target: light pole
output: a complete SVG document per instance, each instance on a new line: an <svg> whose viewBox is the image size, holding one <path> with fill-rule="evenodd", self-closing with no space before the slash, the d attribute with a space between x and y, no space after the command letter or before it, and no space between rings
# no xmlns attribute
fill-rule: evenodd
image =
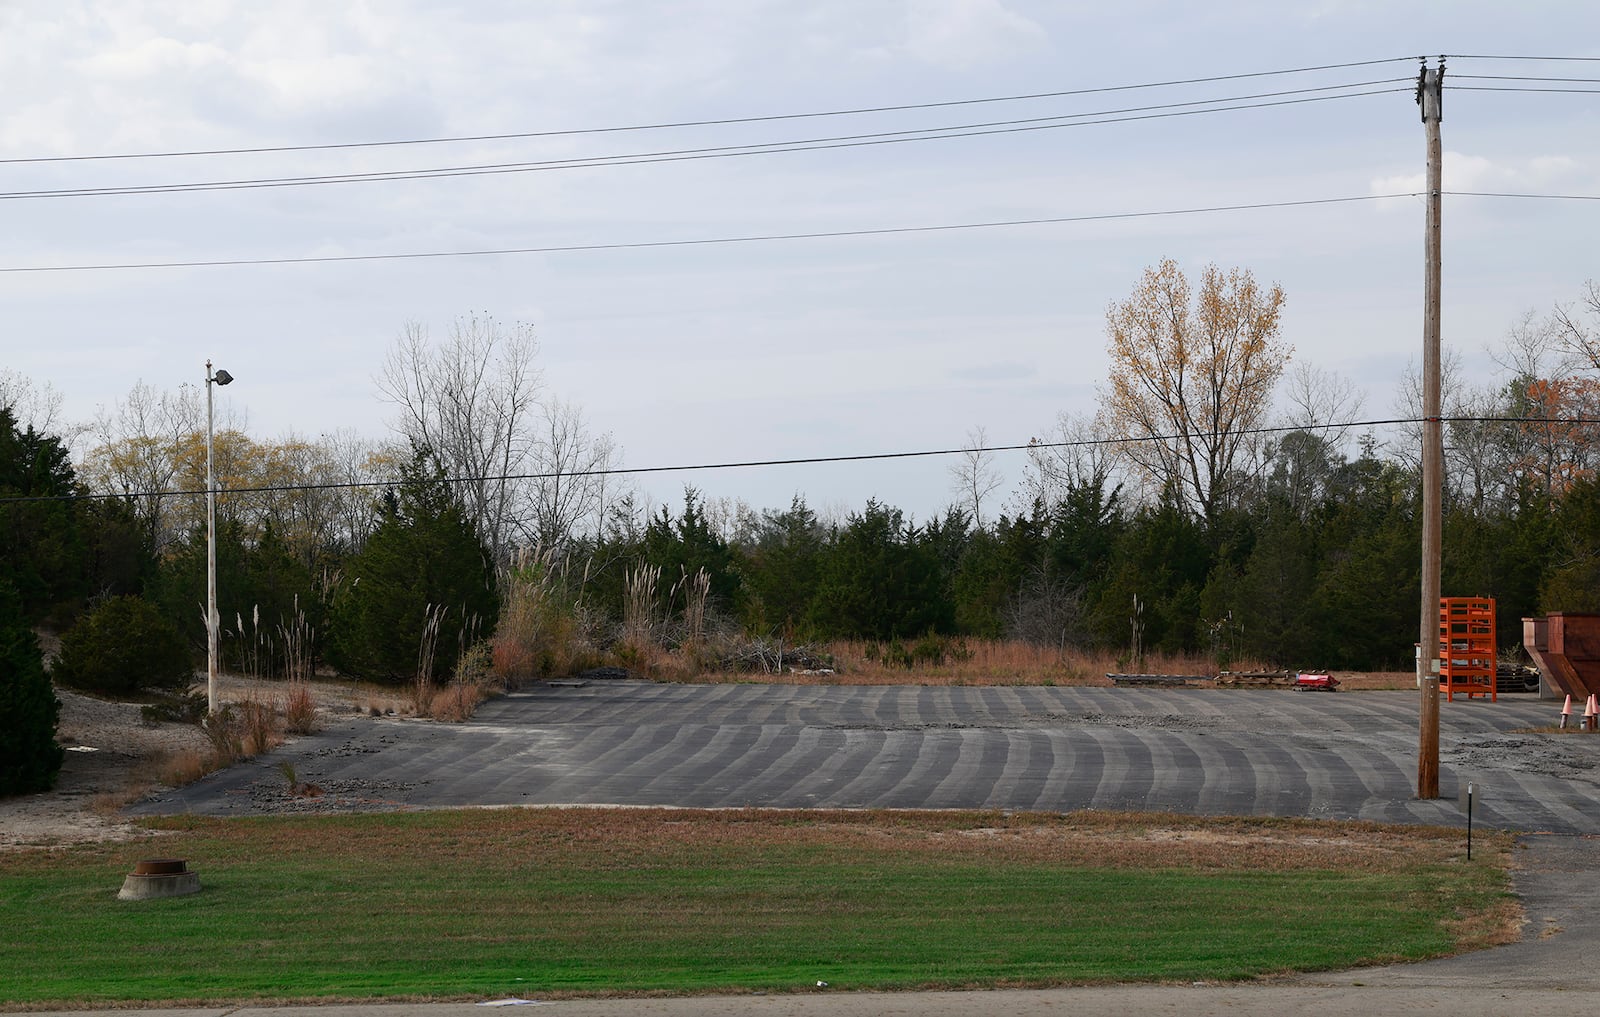
<svg viewBox="0 0 1600 1017"><path fill-rule="evenodd" d="M214 438L212 385L228 385L234 379L227 371L219 369L213 373L209 359L206 363L207 420L206 471L207 520L207 606L206 615L208 662L208 713L215 714L218 710L217 676L218 670L218 614L216 604L215 484L213 477L213 450Z"/></svg>

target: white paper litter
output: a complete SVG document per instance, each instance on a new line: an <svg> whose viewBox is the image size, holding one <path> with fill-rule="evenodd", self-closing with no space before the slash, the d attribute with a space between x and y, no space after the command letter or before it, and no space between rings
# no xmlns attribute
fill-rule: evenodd
<svg viewBox="0 0 1600 1017"><path fill-rule="evenodd" d="M479 1002L474 1005L489 1007L515 1006L530 1005L551 1005L547 1003L538 1001L516 998L506 998Z"/></svg>

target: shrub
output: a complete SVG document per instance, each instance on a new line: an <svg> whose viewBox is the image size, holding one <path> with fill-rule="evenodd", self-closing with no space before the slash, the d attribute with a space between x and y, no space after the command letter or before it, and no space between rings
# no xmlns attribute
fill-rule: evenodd
<svg viewBox="0 0 1600 1017"><path fill-rule="evenodd" d="M55 680L62 685L108 693L131 693L153 688L182 688L191 682L194 674L187 648L179 631L153 606L139 597L109 598L94 608L63 636L60 655L53 672Z"/></svg>
<svg viewBox="0 0 1600 1017"><path fill-rule="evenodd" d="M9 583L0 583L0 796L44 791L53 786L65 754L55 738L60 706L45 672L37 638L23 618L21 601Z"/></svg>
<svg viewBox="0 0 1600 1017"><path fill-rule="evenodd" d="M425 702L418 701L417 714L441 721L462 722L470 718L479 704L504 689L504 682L497 677L492 667L491 644L486 641L480 641L465 649L458 657L451 682L446 686L431 693Z"/></svg>
<svg viewBox="0 0 1600 1017"><path fill-rule="evenodd" d="M268 704L251 699L228 704L206 718L202 728L211 744L214 764L220 768L269 751L283 742L282 728L275 710Z"/></svg>
<svg viewBox="0 0 1600 1017"><path fill-rule="evenodd" d="M160 692L152 702L140 706L141 719L147 724L153 725L165 722L189 724L199 724L209 710L208 696L203 692L178 690Z"/></svg>
<svg viewBox="0 0 1600 1017"><path fill-rule="evenodd" d="M492 664L494 672L509 686L537 678L575 673L600 663L600 654L591 631L595 626L576 597L569 591L563 574L554 566L551 555L523 552L502 580L502 606L492 645Z"/></svg>

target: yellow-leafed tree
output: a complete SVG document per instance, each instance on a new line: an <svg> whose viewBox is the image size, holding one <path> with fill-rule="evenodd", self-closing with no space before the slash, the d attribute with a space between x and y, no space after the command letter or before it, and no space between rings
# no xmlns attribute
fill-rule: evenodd
<svg viewBox="0 0 1600 1017"><path fill-rule="evenodd" d="M1159 488L1179 498L1187 509L1209 523L1227 506L1257 466L1259 442L1253 431L1270 415L1273 390L1293 351L1280 337L1280 317L1285 294L1277 283L1264 290L1248 270L1206 267L1196 293L1178 265L1168 258L1149 270L1126 300L1111 303L1107 313L1109 382L1101 397L1102 411L1113 432L1130 438L1121 448L1128 459Z"/></svg>

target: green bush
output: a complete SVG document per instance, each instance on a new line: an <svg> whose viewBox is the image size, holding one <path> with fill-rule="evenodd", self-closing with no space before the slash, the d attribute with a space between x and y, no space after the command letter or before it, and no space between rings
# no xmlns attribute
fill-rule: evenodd
<svg viewBox="0 0 1600 1017"><path fill-rule="evenodd" d="M154 606L138 597L118 597L105 600L88 612L63 638L60 656L53 673L57 684L106 693L132 693L147 689L182 688L191 682L194 674L187 647L181 634Z"/></svg>
<svg viewBox="0 0 1600 1017"><path fill-rule="evenodd" d="M47 678L37 638L25 621L20 597L9 583L0 583L0 796L30 793L49 789L54 784L65 754L55 738L60 705Z"/></svg>

